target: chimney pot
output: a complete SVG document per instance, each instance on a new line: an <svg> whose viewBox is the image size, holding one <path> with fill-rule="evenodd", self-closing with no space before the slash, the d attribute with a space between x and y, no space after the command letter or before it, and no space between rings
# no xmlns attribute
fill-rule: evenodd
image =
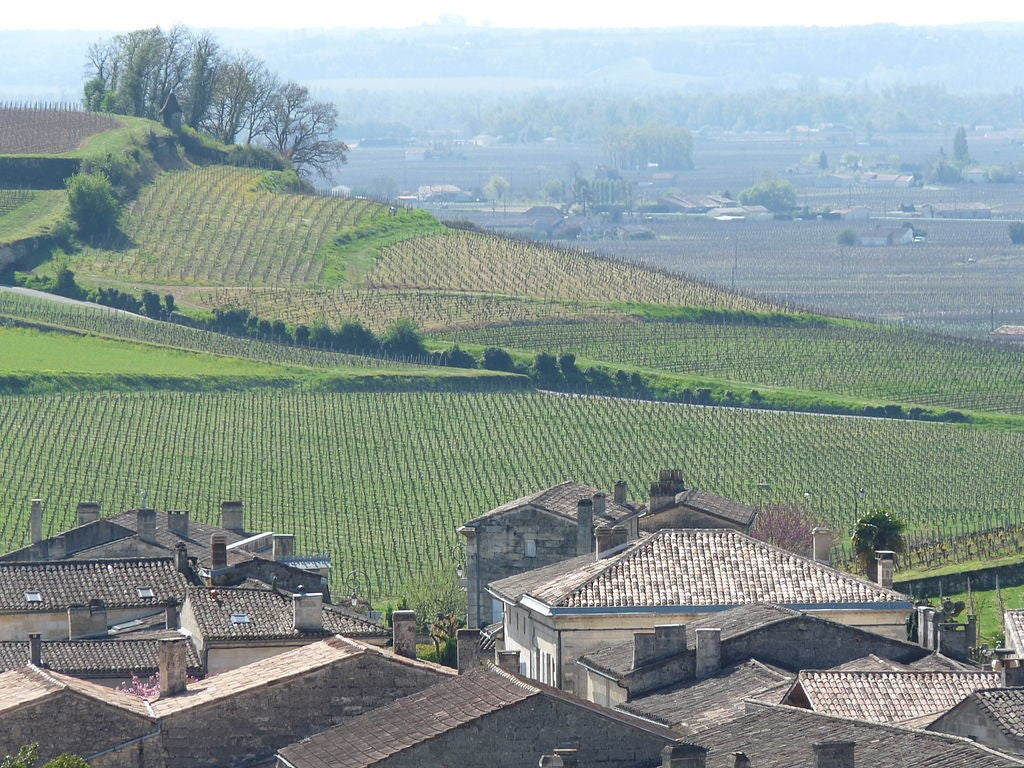
<svg viewBox="0 0 1024 768"><path fill-rule="evenodd" d="M594 531L593 527L594 517L594 509L592 500L584 498L577 501L577 555L582 555L593 551L593 547Z"/></svg>
<svg viewBox="0 0 1024 768"><path fill-rule="evenodd" d="M496 650L496 663L499 668L507 672L518 675L520 672L520 654L518 650Z"/></svg>
<svg viewBox="0 0 1024 768"><path fill-rule="evenodd" d="M667 746L662 749L662 768L705 768L707 757L707 749L701 746L692 744L676 744Z"/></svg>
<svg viewBox="0 0 1024 768"><path fill-rule="evenodd" d="M210 546L211 550L211 567L213 571L227 567L227 560L226 537L223 533L212 533Z"/></svg>
<svg viewBox="0 0 1024 768"><path fill-rule="evenodd" d="M190 519L190 511L186 510L167 511L167 526L169 531L183 538L187 539Z"/></svg>
<svg viewBox="0 0 1024 768"><path fill-rule="evenodd" d="M833 538L830 529L818 526L812 529L813 553L813 559L817 562L827 565L831 564L830 559L830 555L833 542Z"/></svg>
<svg viewBox="0 0 1024 768"><path fill-rule="evenodd" d="M627 489L626 481L620 480L615 483L613 494L613 499L615 503L621 505L626 503Z"/></svg>
<svg viewBox="0 0 1024 768"><path fill-rule="evenodd" d="M31 540L33 544L40 542L43 538L42 529L42 500L37 498L31 500L31 511L30 520Z"/></svg>
<svg viewBox="0 0 1024 768"><path fill-rule="evenodd" d="M323 593L317 593L293 594L293 606L294 628L298 631L302 632L323 631Z"/></svg>
<svg viewBox="0 0 1024 768"><path fill-rule="evenodd" d="M139 508L136 513L137 517L137 530L138 538L141 542L153 544L157 544L156 535L156 510L147 508Z"/></svg>
<svg viewBox="0 0 1024 768"><path fill-rule="evenodd" d="M244 505L242 501L223 501L220 506L221 516L221 527L229 531L235 532L240 534L244 533Z"/></svg>
<svg viewBox="0 0 1024 768"><path fill-rule="evenodd" d="M272 543L272 557L274 561L279 561L294 556L294 535L288 534L280 534L274 533Z"/></svg>
<svg viewBox="0 0 1024 768"><path fill-rule="evenodd" d="M83 501L78 503L76 510L78 525L81 526L98 520L100 515L100 503Z"/></svg>
<svg viewBox="0 0 1024 768"><path fill-rule="evenodd" d="M393 651L398 655L408 658L416 659L416 615L414 611L408 610L399 610L392 613L393 633Z"/></svg>
<svg viewBox="0 0 1024 768"><path fill-rule="evenodd" d="M160 639L158 664L160 679L160 696L172 696L185 690L187 681L187 637Z"/></svg>
<svg viewBox="0 0 1024 768"><path fill-rule="evenodd" d="M721 628L700 628L695 631L696 661L696 679L704 679L717 673L721 667Z"/></svg>
<svg viewBox="0 0 1024 768"><path fill-rule="evenodd" d="M37 633L31 633L28 635L29 645L29 663L37 667L42 666L42 645L41 634Z"/></svg>
<svg viewBox="0 0 1024 768"><path fill-rule="evenodd" d="M854 758L855 742L849 741L829 741L827 742L816 742L812 745L814 754L814 768L854 768Z"/></svg>
<svg viewBox="0 0 1024 768"><path fill-rule="evenodd" d="M478 666L480 659L480 630L476 628L463 628L457 630L456 636L457 644L457 662L459 674L464 674Z"/></svg>

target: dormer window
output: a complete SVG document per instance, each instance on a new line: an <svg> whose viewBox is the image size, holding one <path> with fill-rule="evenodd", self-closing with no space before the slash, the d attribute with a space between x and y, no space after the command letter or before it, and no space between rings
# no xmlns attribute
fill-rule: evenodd
<svg viewBox="0 0 1024 768"><path fill-rule="evenodd" d="M26 591L24 595L26 602L31 603L42 603L42 597L41 592L32 590L34 591Z"/></svg>
<svg viewBox="0 0 1024 768"><path fill-rule="evenodd" d="M154 599L155 595L154 589L151 587L138 587L137 590L138 597L145 600Z"/></svg>
<svg viewBox="0 0 1024 768"><path fill-rule="evenodd" d="M232 613L231 616L231 620L233 624L247 624L251 623L250 615L243 613Z"/></svg>

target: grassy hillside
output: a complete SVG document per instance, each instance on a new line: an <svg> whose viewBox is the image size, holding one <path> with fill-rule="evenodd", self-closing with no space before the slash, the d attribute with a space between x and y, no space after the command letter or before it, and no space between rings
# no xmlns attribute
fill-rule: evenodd
<svg viewBox="0 0 1024 768"><path fill-rule="evenodd" d="M623 477L638 496L661 467L679 466L693 485L753 503L801 503L845 534L855 516L855 505L896 509L916 527L956 532L1019 513L1024 503L1018 476L1024 435L965 426L707 408L635 401L536 394L355 393L326 394L254 391L236 394L75 394L5 397L0 402L0 469L7 489L0 504L0 541L12 547L27 542L27 499L46 498L50 532L70 523L76 501L95 498L111 511L135 504L139 484L159 508L189 508L202 519L212 519L220 499L246 499L253 527L296 531L300 548L331 552L337 563L366 569L375 581L374 594L397 593L401 584L434 564L454 565L457 524L499 503L570 477L606 487ZM857 502L857 489L866 488L866 499Z"/></svg>

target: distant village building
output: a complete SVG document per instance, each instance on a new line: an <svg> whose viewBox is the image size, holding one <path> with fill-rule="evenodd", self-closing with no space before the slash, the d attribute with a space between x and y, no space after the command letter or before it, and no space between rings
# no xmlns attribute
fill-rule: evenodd
<svg viewBox="0 0 1024 768"><path fill-rule="evenodd" d="M910 244L914 242L914 228L907 224L895 227L886 227L880 226L870 231L861 233L859 237L860 246L889 246Z"/></svg>
<svg viewBox="0 0 1024 768"><path fill-rule="evenodd" d="M168 95L163 106L159 111L160 118L163 125L176 133L180 133L182 128L182 120L183 112L173 90Z"/></svg>

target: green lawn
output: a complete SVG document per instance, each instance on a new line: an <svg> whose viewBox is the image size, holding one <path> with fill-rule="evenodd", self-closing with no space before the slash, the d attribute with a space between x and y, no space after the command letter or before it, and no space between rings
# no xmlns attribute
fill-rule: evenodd
<svg viewBox="0 0 1024 768"><path fill-rule="evenodd" d="M67 204L67 196L64 190L37 190L32 192L31 199L0 215L0 244L14 242L46 233L64 214Z"/></svg>

